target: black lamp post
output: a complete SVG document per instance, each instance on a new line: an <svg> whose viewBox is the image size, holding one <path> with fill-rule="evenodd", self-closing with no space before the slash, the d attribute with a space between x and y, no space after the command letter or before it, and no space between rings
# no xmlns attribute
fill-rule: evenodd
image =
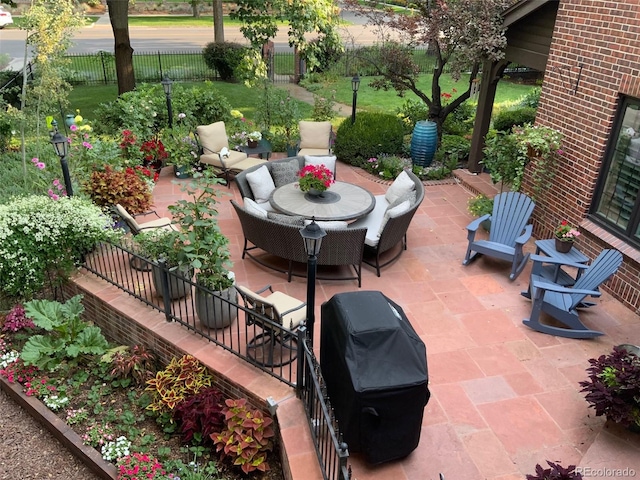
<svg viewBox="0 0 640 480"><path fill-rule="evenodd" d="M172 105L172 99L171 95L172 89L172 82L166 75L161 82L166 96L166 100L168 113L168 128L172 128L173 123L172 116L173 118Z"/></svg>
<svg viewBox="0 0 640 480"><path fill-rule="evenodd" d="M59 156L65 185L66 192L69 197L73 196L73 192L72 187L67 160L68 146L68 139L57 130L57 124L51 123L54 128L54 133L50 140L55 149L57 155Z"/></svg>
<svg viewBox="0 0 640 480"><path fill-rule="evenodd" d="M315 315L315 290L317 262L317 255L319 254L322 240L326 233L315 221L314 216L311 223L300 230L300 233L303 238L306 252L308 256L307 283L307 297L306 301L307 313L307 319L306 326L311 346L313 346Z"/></svg>
<svg viewBox="0 0 640 480"><path fill-rule="evenodd" d="M356 119L356 115L357 93L359 88L360 80L360 79L357 73L356 73L351 82L352 84L353 97L352 104L352 108L351 123L354 124Z"/></svg>

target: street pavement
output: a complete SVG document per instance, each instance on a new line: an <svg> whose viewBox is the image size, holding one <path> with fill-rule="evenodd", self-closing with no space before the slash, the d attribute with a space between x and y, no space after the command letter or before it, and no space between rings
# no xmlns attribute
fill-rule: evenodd
<svg viewBox="0 0 640 480"><path fill-rule="evenodd" d="M189 51L201 49L214 39L213 28L163 28L130 26L129 30L131 43L134 50L139 52L172 51ZM96 53L100 51L114 53L114 39L108 15L104 14L94 25L82 28L73 38L73 44L68 53ZM371 45L375 43L378 39L373 29L363 24L364 20L353 13L345 11L341 16L350 24L338 29L345 46ZM12 60L10 66L12 70L22 69L22 63L25 56L25 46L26 32L18 29L0 30L0 54L7 54ZM238 26L224 26L225 40L240 43L247 43ZM281 27L274 39L276 50L283 51L289 50L286 27Z"/></svg>

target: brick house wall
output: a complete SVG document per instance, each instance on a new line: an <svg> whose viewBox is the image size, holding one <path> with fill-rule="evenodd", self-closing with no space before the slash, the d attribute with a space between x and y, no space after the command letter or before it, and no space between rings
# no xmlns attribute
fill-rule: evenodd
<svg viewBox="0 0 640 480"><path fill-rule="evenodd" d="M640 312L640 251L590 221L587 216L594 195L608 140L611 133L620 95L624 94L640 98L640 5L637 0L604 1L600 0L561 0L559 7L536 120L537 124L552 127L564 134L563 149L565 153L558 165L552 188L537 198L537 207L534 213L534 233L537 238L549 238L555 226L564 219L579 226L582 233L577 246L589 257L594 258L603 248L618 248L624 255L624 265L604 289L636 312ZM531 192L531 178L526 176L523 190ZM581 64L582 68L577 92L573 93Z"/></svg>

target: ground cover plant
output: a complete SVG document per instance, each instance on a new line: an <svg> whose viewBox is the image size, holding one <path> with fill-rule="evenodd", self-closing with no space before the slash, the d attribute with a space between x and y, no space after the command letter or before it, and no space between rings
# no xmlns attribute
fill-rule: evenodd
<svg viewBox="0 0 640 480"><path fill-rule="evenodd" d="M264 480L280 480L282 475L273 440L272 420L261 412L250 407L245 399L229 398L212 385L214 378L202 364L192 356L175 357L165 368L160 367L152 352L141 346L128 347L107 343L99 328L81 319L82 310L81 297L77 296L64 303L46 300L36 300L17 305L6 316L0 317L0 375L21 385L26 395L37 397L80 435L85 443L97 449L104 459L117 465L119 479L135 478L135 472L149 474L143 478L195 480L231 480L245 478Z"/></svg>

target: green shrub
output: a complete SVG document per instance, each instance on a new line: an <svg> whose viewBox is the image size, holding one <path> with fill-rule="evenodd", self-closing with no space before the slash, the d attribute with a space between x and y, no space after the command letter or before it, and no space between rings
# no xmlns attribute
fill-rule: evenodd
<svg viewBox="0 0 640 480"><path fill-rule="evenodd" d="M204 61L209 68L217 71L221 79L225 81L229 81L234 80L236 68L240 65L244 57L247 52L247 48L238 43L230 42L226 42L218 43L212 42L207 44L203 50Z"/></svg>
<svg viewBox="0 0 640 480"><path fill-rule="evenodd" d="M443 134L441 142L436 152L435 161L443 163L463 163L467 161L470 153L470 141L464 137L457 135L451 135Z"/></svg>
<svg viewBox="0 0 640 480"><path fill-rule="evenodd" d="M397 155L402 154L404 129L402 120L397 116L389 114L369 112L363 112L358 114L355 124L348 120L342 122L337 130L334 148L335 155L340 159L353 165L360 166L368 159L382 155Z"/></svg>
<svg viewBox="0 0 640 480"><path fill-rule="evenodd" d="M513 126L521 126L527 123L534 123L536 115L536 109L532 107L523 107L512 110L506 110L499 113L493 120L493 128L496 130L511 133Z"/></svg>
<svg viewBox="0 0 640 480"><path fill-rule="evenodd" d="M424 102L415 100L407 99L401 107L397 109L397 113L403 120L406 134L411 134L417 122L421 120L425 120L428 116L429 108Z"/></svg>
<svg viewBox="0 0 640 480"><path fill-rule="evenodd" d="M309 66L312 66L311 70L314 72L325 72L334 66L342 57L343 49L339 46L326 41L326 39L320 38L315 38L309 42L309 43L303 54L303 57Z"/></svg>
<svg viewBox="0 0 640 480"><path fill-rule="evenodd" d="M131 130L136 137L145 140L150 139L168 124L166 100L161 85L140 84L135 91L125 93L113 101L102 104L95 110L94 116L101 120L93 124L95 134L116 134L126 129ZM188 88L176 83L172 87L172 104L175 124L179 113L185 113L185 123L192 125L202 125L230 119L231 106L225 97L218 92L211 82L205 82L201 85Z"/></svg>
<svg viewBox="0 0 640 480"><path fill-rule="evenodd" d="M531 107L537 109L541 93L541 87L536 87L522 97L521 101L519 102L519 106L524 107Z"/></svg>
<svg viewBox="0 0 640 480"><path fill-rule="evenodd" d="M6 295L28 298L43 288L49 274L66 279L73 271L80 259L98 243L109 238L114 238L117 234L111 227L112 220L89 200L78 197L62 197L58 200L53 200L45 195L34 195L14 199L9 203L0 206L0 288Z"/></svg>
<svg viewBox="0 0 640 480"><path fill-rule="evenodd" d="M518 151L518 145L516 137L511 134L505 134L502 132L491 132L486 136L485 147L483 150L483 158L481 162L489 171L491 178L494 183L502 182L510 185L514 191L518 191L521 184L525 165L520 158Z"/></svg>
<svg viewBox="0 0 640 480"><path fill-rule="evenodd" d="M475 107L468 102L464 102L446 117L443 127L443 133L453 135L462 135L470 134L472 130L475 117Z"/></svg>

